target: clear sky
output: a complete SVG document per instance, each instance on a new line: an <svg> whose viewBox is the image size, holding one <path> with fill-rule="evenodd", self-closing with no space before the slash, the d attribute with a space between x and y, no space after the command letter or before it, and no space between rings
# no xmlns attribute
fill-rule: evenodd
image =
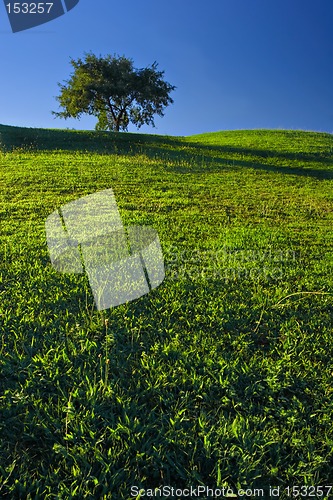
<svg viewBox="0 0 333 500"><path fill-rule="evenodd" d="M79 4L68 13L44 25L20 33L12 33L4 4L0 5L1 76L0 85L0 124L34 127L93 129L96 121L93 117L83 116L80 121L55 119L51 114L51 110L59 110L55 97L59 92L57 83L69 78L72 69L69 63L70 57L77 58L90 51L97 55L118 54L133 58L135 67L143 67L157 61L161 70L165 70L165 80L178 87L172 94L175 103L168 107L164 117L155 119L156 128L142 127L141 132L174 135L183 135L222 130L266 128L275 129L297 129L333 132L333 0L132 0L80 0ZM128 131L137 131L131 125Z"/></svg>

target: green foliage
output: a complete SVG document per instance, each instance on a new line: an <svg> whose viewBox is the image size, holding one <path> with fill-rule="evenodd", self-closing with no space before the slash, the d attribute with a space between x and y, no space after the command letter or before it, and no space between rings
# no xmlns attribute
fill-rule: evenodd
<svg viewBox="0 0 333 500"><path fill-rule="evenodd" d="M284 486L332 484L333 462L333 410L332 365L333 296L332 253L333 192L332 135L289 131L235 131L182 138L134 134L36 130L0 126L1 221L0 270L0 497L6 499L130 499L132 484L144 489L167 485L182 488L191 486L264 488L267 499L269 485L281 486L280 499L286 499ZM47 216L60 205L108 187L113 187L124 224L151 224L159 233L166 264L166 280L147 296L113 309L97 312L86 277L56 273L49 262L44 225Z"/></svg>
<svg viewBox="0 0 333 500"><path fill-rule="evenodd" d="M83 114L94 115L99 119L95 129L115 131L126 130L130 122L139 128L145 124L154 126L154 115L164 116L164 108L173 102L169 94L176 88L163 80L164 71L157 71L157 63L155 62L149 67L141 69L134 69L132 60L127 58L114 56L98 57L92 54L87 54L84 60L80 59L76 60L71 59L71 64L75 71L65 85L59 84L61 91L57 99L63 111L59 112L53 112L56 116L66 118L72 117L79 118Z"/></svg>

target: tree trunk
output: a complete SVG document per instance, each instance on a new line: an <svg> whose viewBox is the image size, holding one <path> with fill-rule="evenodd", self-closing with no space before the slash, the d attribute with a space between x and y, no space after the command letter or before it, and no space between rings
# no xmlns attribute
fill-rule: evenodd
<svg viewBox="0 0 333 500"><path fill-rule="evenodd" d="M118 132L120 131L121 116L119 114L116 118L115 123L115 131Z"/></svg>

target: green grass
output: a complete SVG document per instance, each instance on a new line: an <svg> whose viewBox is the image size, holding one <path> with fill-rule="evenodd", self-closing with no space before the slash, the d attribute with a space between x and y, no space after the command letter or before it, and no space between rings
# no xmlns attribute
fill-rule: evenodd
<svg viewBox="0 0 333 500"><path fill-rule="evenodd" d="M56 499L130 499L132 486L146 489L166 485L182 488L199 486L264 489L264 498L269 498L269 485L281 487L280 498L288 498L284 487L296 485L328 485L333 483L333 344L333 230L333 135L320 133L264 130L225 132L181 138L152 135L27 129L0 126L1 220L0 261L0 498ZM57 273L50 265L44 227L47 216L64 203L112 186L124 224L150 225L158 231L165 259L166 279L157 289L137 300L106 311L96 311L86 276Z"/></svg>

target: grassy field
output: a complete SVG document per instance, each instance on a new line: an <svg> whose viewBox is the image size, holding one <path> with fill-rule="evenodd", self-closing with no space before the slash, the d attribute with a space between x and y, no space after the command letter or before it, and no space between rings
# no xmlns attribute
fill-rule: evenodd
<svg viewBox="0 0 333 500"><path fill-rule="evenodd" d="M0 499L113 499L148 498L151 488L166 486L177 488L200 487L262 490L241 498L270 498L269 486L280 487L279 498L292 498L291 487L333 485L333 270L333 135L322 133L260 130L213 133L183 138L136 134L26 129L0 126L1 223L0 244ZM147 296L112 309L97 312L86 276L57 273L50 264L45 233L46 216L65 203L112 186L124 224L150 225L158 231L165 260L166 279ZM302 498L332 498L333 490L303 490ZM157 498L170 498L166 489ZM183 498L179 490L172 498ZM210 498L206 491L200 498Z"/></svg>

